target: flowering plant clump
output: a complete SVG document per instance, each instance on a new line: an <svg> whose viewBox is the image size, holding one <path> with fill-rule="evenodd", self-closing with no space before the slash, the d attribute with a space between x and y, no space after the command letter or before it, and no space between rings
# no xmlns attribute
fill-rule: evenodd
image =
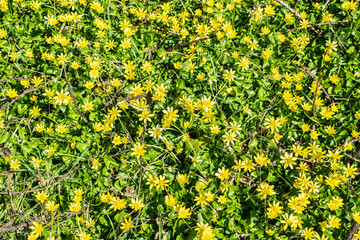
<svg viewBox="0 0 360 240"><path fill-rule="evenodd" d="M8 1L0 0L0 220L0 239L80 239L199 239L360 239L360 189L359 185L360 139L360 56L359 5L357 1L339 0L331 1L263 0L168 0L164 1L58 0Z"/></svg>

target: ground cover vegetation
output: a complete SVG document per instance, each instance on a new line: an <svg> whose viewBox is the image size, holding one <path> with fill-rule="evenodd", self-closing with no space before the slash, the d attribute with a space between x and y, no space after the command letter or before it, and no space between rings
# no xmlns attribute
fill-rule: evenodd
<svg viewBox="0 0 360 240"><path fill-rule="evenodd" d="M360 129L359 9L358 1L338 0L329 1L283 0L176 0L170 1L136 0L0 0L0 239L80 239L199 239L360 239L359 143Z"/></svg>

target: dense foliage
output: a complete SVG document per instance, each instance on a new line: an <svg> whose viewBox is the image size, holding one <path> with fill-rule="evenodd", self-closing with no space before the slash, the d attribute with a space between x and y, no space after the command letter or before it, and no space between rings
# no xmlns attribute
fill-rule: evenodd
<svg viewBox="0 0 360 240"><path fill-rule="evenodd" d="M199 239L360 239L357 229L360 222L359 154L360 119L359 14L357 1L337 0L332 1L232 0L175 0L171 1L135 0L31 0L0 0L0 170L0 239L81 239Z"/></svg>

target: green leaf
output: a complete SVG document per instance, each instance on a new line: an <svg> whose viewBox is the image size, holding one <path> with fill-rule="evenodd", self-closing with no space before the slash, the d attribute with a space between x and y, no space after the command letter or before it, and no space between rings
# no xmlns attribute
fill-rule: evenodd
<svg viewBox="0 0 360 240"><path fill-rule="evenodd" d="M111 165L115 167L117 167L119 165L116 161L116 160L109 156L105 155L104 157L104 161L106 168L110 168L110 164Z"/></svg>
<svg viewBox="0 0 360 240"><path fill-rule="evenodd" d="M89 146L89 144L87 143L78 143L77 145L76 143L76 147L80 152L84 152Z"/></svg>

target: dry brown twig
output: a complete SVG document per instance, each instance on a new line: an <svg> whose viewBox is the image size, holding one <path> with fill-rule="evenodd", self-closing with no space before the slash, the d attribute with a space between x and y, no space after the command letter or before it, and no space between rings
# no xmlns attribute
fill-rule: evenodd
<svg viewBox="0 0 360 240"><path fill-rule="evenodd" d="M78 170L82 165L83 164L80 164L75 167L71 169L65 174L56 182L53 184L49 186L36 189L34 189L26 191L10 192L10 190L7 192L0 192L0 195L6 195L21 194L25 194L35 192L42 190L47 189L54 186L59 184L60 183L72 173Z"/></svg>
<svg viewBox="0 0 360 240"><path fill-rule="evenodd" d="M246 21L246 22L243 26L240 31L246 28L250 21L250 20L254 14L261 5L262 3L263 5L264 1L261 1L255 8L250 16Z"/></svg>
<svg viewBox="0 0 360 240"><path fill-rule="evenodd" d="M46 222L51 220L51 216L48 216L44 218L39 217L35 218L23 223L13 226L11 226L0 228L0 233L4 233L18 231L30 226L31 225L35 222L39 223ZM70 217L76 215L80 215L85 212L83 211L79 211L78 213L70 212L61 213L56 216L59 218ZM53 216L55 217L55 213Z"/></svg>
<svg viewBox="0 0 360 240"><path fill-rule="evenodd" d="M302 69L302 70L310 76L313 80L314 81L318 82L318 78L317 80L316 77L311 73L310 69L309 69L306 67L298 63L294 64L298 66ZM335 102L333 100L327 92L325 88L319 83L319 87L320 86L322 91L323 91L327 99L333 103Z"/></svg>
<svg viewBox="0 0 360 240"><path fill-rule="evenodd" d="M300 15L299 13L298 13L292 8L281 0L275 0L288 10L295 15L298 19L302 21L304 20ZM316 35L320 35L322 33L318 31L317 31L314 27L310 25L309 27Z"/></svg>
<svg viewBox="0 0 360 240"><path fill-rule="evenodd" d="M329 22L316 24L310 25L312 26L316 26L331 25L340 24L344 23L351 22L351 20L346 20L346 19L344 20L332 22ZM295 28L284 31L287 32L285 33L290 32L298 30L304 29L304 27L298 27L300 28Z"/></svg>
<svg viewBox="0 0 360 240"><path fill-rule="evenodd" d="M67 86L71 95L76 109L86 123L88 123L87 119L86 118L79 108L77 104L75 98L76 100L76 98L72 90L71 84L70 83L67 77L66 70L66 68L64 68L64 73Z"/></svg>
<svg viewBox="0 0 360 240"><path fill-rule="evenodd" d="M360 225L358 224L360 223L354 222L351 229L350 230L346 239L347 240L352 240L354 237L355 232L356 232Z"/></svg>
<svg viewBox="0 0 360 240"><path fill-rule="evenodd" d="M138 188L138 192L137 196L140 196L141 185L142 179L143 161L143 156L141 156L140 170L139 183ZM147 125L147 123L145 120L142 134L141 145L144 145L145 134ZM147 95L147 105L149 106L151 102L151 95Z"/></svg>
<svg viewBox="0 0 360 240"><path fill-rule="evenodd" d="M38 87L34 88L33 86L30 88L26 90L16 97L10 102L6 104L2 107L0 108L0 112L1 111L12 105L16 100L25 95L28 93L39 90L41 88L58 79L58 77L55 78L46 83L41 85Z"/></svg>
<svg viewBox="0 0 360 240"><path fill-rule="evenodd" d="M167 49L166 52L169 52L175 49L180 47L184 47L188 45L192 45L191 44L200 42L210 39L209 37L205 37L207 38L203 38L196 40L184 43L179 43L176 45L172 47Z"/></svg>

